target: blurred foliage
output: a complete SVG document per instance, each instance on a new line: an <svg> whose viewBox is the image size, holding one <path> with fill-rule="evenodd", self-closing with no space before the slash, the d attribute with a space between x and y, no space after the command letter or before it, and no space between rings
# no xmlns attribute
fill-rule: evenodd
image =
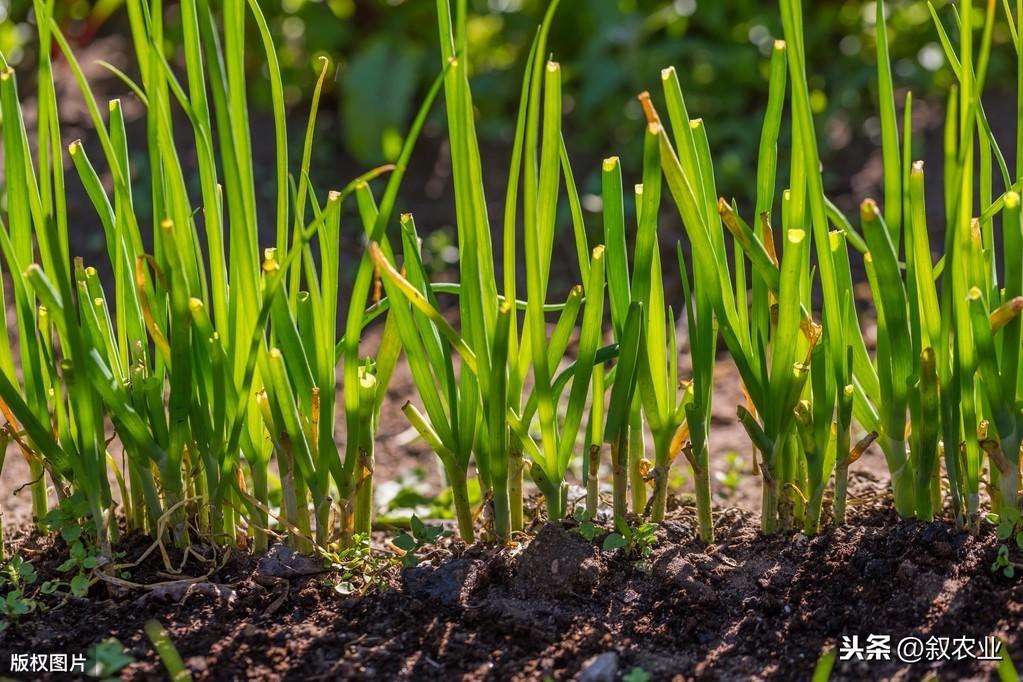
<svg viewBox="0 0 1023 682"><path fill-rule="evenodd" d="M767 56L780 29L776 3L759 0L562 0L550 43L563 67L570 146L573 152L595 158L611 153L636 156L642 116L635 94L647 89L659 95L661 67L677 66L692 116L705 118L719 167L720 190L742 197L748 195L766 92ZM325 55L338 65L336 82L327 94L335 98L347 151L366 165L394 158L413 105L438 70L433 0L261 0L278 42L288 101L298 105L313 89L319 56ZM840 151L857 139L877 139L874 0L813 0L807 2L807 46L813 103L832 154ZM510 140L524 60L548 0L469 0L471 16L468 26L475 98L481 119L480 132L487 140ZM951 79L924 0L889 0L889 29L896 82L924 97L945 91ZM98 30L116 31L121 0L71 0L61 4L73 33L86 40ZM31 48L23 41L34 33L24 25L31 0L0 0L0 48L18 59ZM994 50L990 74L993 85L1012 74L1012 50ZM270 100L267 80L253 77L253 98L265 103ZM167 0L168 41L173 41L177 14L172 0ZM955 23L946 0L934 2L952 33ZM997 45L1011 40L1003 17L994 36ZM262 54L254 41L251 55Z"/></svg>

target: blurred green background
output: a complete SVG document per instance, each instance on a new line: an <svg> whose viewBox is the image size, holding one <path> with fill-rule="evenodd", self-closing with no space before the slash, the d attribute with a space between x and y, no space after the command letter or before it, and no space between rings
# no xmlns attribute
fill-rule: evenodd
<svg viewBox="0 0 1023 682"><path fill-rule="evenodd" d="M706 119L717 162L721 192L742 199L751 195L759 130L766 94L766 56L780 31L776 3L762 0L563 0L552 32L551 50L564 67L566 127L571 151L588 164L580 173L585 189L596 190L592 169L602 156L621 153L628 169L637 163L641 112L634 95L646 89L658 91L660 68L672 64L678 68L691 114ZM325 53L337 67L336 78L327 89L327 115L337 117L335 143L362 165L394 159L409 118L425 88L439 70L433 0L267 0L261 4L279 42L289 103L300 107L313 88L317 58ZM848 177L865 164L877 143L874 0L814 0L805 2L813 106L819 118L829 183L847 191ZM524 59L548 0L470 0L469 34L474 91L484 143L497 146L510 139ZM889 3L893 67L897 83L939 106L951 79L924 0L895 0ZM71 0L58 2L66 30L83 46L98 37L127 30L121 0ZM15 63L33 59L29 0L0 0L0 46ZM992 86L1013 81L1014 53L996 47L990 73ZM268 104L269 90L266 78L251 78L253 101ZM168 41L174 41L177 12L167 0ZM1002 19L994 35L996 46L1010 43L1008 27ZM253 29L252 70L260 73L258 37ZM953 23L947 2L935 2L949 26Z"/></svg>

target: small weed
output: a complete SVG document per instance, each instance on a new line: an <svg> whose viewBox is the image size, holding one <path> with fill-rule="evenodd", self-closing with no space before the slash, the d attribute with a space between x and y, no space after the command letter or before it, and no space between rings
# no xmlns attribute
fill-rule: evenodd
<svg viewBox="0 0 1023 682"><path fill-rule="evenodd" d="M34 583L37 578L37 574L32 564L26 561L19 555L15 555L9 559L0 574L0 586L7 584L21 585L25 584L30 585Z"/></svg>
<svg viewBox="0 0 1023 682"><path fill-rule="evenodd" d="M636 526L632 526L619 516L616 520L617 532L610 533L605 537L602 547L606 552L617 549L622 549L626 557L632 559L640 559L648 557L652 553L653 545L657 543L656 530L659 524L651 523L644 523Z"/></svg>
<svg viewBox="0 0 1023 682"><path fill-rule="evenodd" d="M597 533L597 527L585 509L580 507L574 512L574 517L578 524L575 531L589 542L593 541Z"/></svg>
<svg viewBox="0 0 1023 682"><path fill-rule="evenodd" d="M991 569L994 573L999 571L1006 577L1011 578L1015 576L1016 569L1022 566L1018 563L1013 561L1011 557L1012 548L1015 547L1017 551L1023 551L1023 529L1021 529L1019 510L1014 508L1006 508L1001 515L988 515L989 520L996 524L996 537L1001 541L995 561L991 564Z"/></svg>
<svg viewBox="0 0 1023 682"><path fill-rule="evenodd" d="M108 638L90 647L86 657L85 673L91 677L103 679L113 679L118 672L136 660L126 652L123 644L115 638Z"/></svg>
<svg viewBox="0 0 1023 682"><path fill-rule="evenodd" d="M1021 567L1022 565L1011 560L1010 547L1006 543L999 546L995 561L991 564L991 569L994 573L1000 571L1005 577L1010 578L1015 577L1016 569ZM1023 544L1019 547L1023 550Z"/></svg>
<svg viewBox="0 0 1023 682"><path fill-rule="evenodd" d="M36 570L31 563L27 562L19 555L15 555L8 560L0 570L0 593L6 591L0 602L0 613L6 618L0 622L0 634L6 629L11 621L36 610L38 605L36 601L25 594L25 590L36 582L37 578Z"/></svg>
<svg viewBox="0 0 1023 682"><path fill-rule="evenodd" d="M71 544L90 535L87 523L82 520L89 516L88 503L83 494L77 492L62 500L58 506L48 511L42 521L43 527L46 531L59 534L66 543Z"/></svg>
<svg viewBox="0 0 1023 682"><path fill-rule="evenodd" d="M622 677L623 682L650 682L652 679L652 675L641 667L637 666L634 667Z"/></svg>
<svg viewBox="0 0 1023 682"><path fill-rule="evenodd" d="M428 526L421 521L418 516L412 515L410 523L410 532L403 533L394 539L394 544L405 553L402 557L402 566L406 568L414 567L418 562L417 553L424 548L437 543L441 539L450 535L450 531L446 531L440 526Z"/></svg>
<svg viewBox="0 0 1023 682"><path fill-rule="evenodd" d="M339 595L346 596L364 593L385 585L384 577L385 571L394 562L391 553L374 553L371 547L369 534L356 534L353 538L353 545L330 557L332 568L337 572L334 589Z"/></svg>
<svg viewBox="0 0 1023 682"><path fill-rule="evenodd" d="M89 516L88 504L83 494L76 493L61 501L58 506L50 510L43 519L43 526L47 531L58 534L68 545L69 557L56 568L61 573L69 575L66 581L45 581L40 588L42 594L54 594L63 587L71 596L82 597L86 595L91 584L90 574L99 564L101 556L91 524L87 520Z"/></svg>
<svg viewBox="0 0 1023 682"><path fill-rule="evenodd" d="M1018 509L1012 508L1007 508L998 518L996 531L998 539L1004 542L1009 540L1014 537L1017 544L1023 549L1023 530L1020 529L1020 513Z"/></svg>

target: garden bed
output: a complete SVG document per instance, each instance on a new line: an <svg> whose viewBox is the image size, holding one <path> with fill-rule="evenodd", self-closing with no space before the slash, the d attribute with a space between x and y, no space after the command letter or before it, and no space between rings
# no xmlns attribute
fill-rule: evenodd
<svg viewBox="0 0 1023 682"><path fill-rule="evenodd" d="M336 592L337 573L285 580L266 576L257 557L235 550L205 582L188 590L124 590L96 584L89 596L17 621L0 638L0 658L24 651L80 653L107 637L117 638L136 661L120 671L125 679L152 679L163 670L142 628L149 619L161 621L195 679L573 679L614 679L640 668L656 679L808 679L822 653L836 646L844 635L888 634L894 643L903 637L1002 637L1014 650L1023 606L1023 586L989 570L998 546L990 530L977 538L954 532L948 524L899 521L882 486L869 475L854 475L850 526L828 529L819 536L761 537L754 516L734 507L716 513L719 542L707 548L695 538L695 509L684 504L669 514L648 557L634 562L584 539L570 522L542 525L504 550L445 541L427 553L417 567L402 569L392 561L365 595L344 597ZM994 665L972 660L909 664L893 661L836 662L832 679L919 679L931 670L944 679L987 679ZM59 542L24 536L17 544L46 580L67 553ZM133 583L166 581L157 553L129 573ZM138 538L124 545L128 557L141 553L149 542ZM206 572L191 558L183 573Z"/></svg>

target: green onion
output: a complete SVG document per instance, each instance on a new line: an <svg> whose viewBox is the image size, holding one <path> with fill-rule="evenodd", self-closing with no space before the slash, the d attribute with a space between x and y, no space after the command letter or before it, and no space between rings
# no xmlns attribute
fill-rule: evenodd
<svg viewBox="0 0 1023 682"><path fill-rule="evenodd" d="M137 0L126 3L142 79L135 87L146 105L147 143L153 167L154 253L146 253L130 175L126 129L119 101L111 102L105 119L71 49L49 15L51 4L36 4L39 39L39 156L31 159L13 72L0 57L0 100L10 208L0 230L3 267L26 277L13 277L18 326L16 345L4 332L0 349L0 402L38 481L32 487L36 519L47 513L46 485L52 484L58 496L84 495L103 551L117 540L104 419L112 421L124 454L125 469L115 467L128 529L155 533L166 527L179 546L190 542L190 528L230 544L247 531L258 549L266 548L270 526L270 466L276 455L285 505L276 519L299 546L330 543L332 486L344 493L361 463L358 491L341 497L344 511L358 497L358 530L367 531L371 497L372 443L360 448L361 456L341 458L333 438L341 203L364 179L328 196L325 207L318 204L308 174L318 90L314 95L296 195L289 177L282 91L274 48L258 3L226 2L220 27L204 0L180 3L186 79L180 83L162 56L163 16ZM102 224L114 294L109 295L93 268L69 261L64 176L49 46L52 40L63 51L88 108L102 151L102 164L94 164L77 141L67 148L72 164ZM277 244L260 259L242 51L247 10L253 15L268 55L275 116ZM184 111L194 134L203 221L197 221L172 124L174 107ZM392 340L379 351L375 377L362 377L376 409L399 350ZM407 161L440 82L413 123L402 155ZM403 173L392 174L379 223L385 227ZM113 177L112 194L99 183L103 170ZM205 230L209 258L200 251L198 229ZM371 439L376 419L367 419L363 444ZM319 261L314 260L310 242L318 238ZM14 346L19 351L21 374L15 373ZM308 502L316 520L314 537Z"/></svg>
<svg viewBox="0 0 1023 682"><path fill-rule="evenodd" d="M630 515L661 523L666 515L671 466L682 453L693 471L700 538L713 543L711 420L718 334L737 366L747 403L736 407L762 476L762 531L819 533L828 489L834 487L833 521L845 523L850 468L873 441L879 444L891 473L894 508L903 516L932 521L949 505L958 525L979 532L986 479L991 511L1013 525L1020 497L1023 229L1020 170L1012 177L981 102L992 52L996 2L975 22L972 3L963 3L956 46L933 6L930 13L952 73L943 146L946 233L935 261L926 212L924 166L914 159L911 95L904 102L901 141L883 0L875 0L883 178L882 204L865 200L856 226L825 194L810 94L801 0L780 0L784 39L773 44L752 214L718 194L707 124L690 114L676 70L661 71L665 120L645 92L641 182L627 201L621 162L612 155L601 166L602 244L592 243L563 132L563 74L547 45L558 2L551 2L532 44L522 82L502 217L502 277L499 283L469 73L467 0L436 0L442 69L418 111L395 164L363 173L336 191L321 193L310 173L319 104L331 67L322 61L296 166L292 168L281 70L267 20L256 0L225 0L216 16L207 0L185 0L179 5L184 72L175 71L164 56L166 15L159 3L126 2L140 79L114 70L144 105L151 197L137 197L122 104L99 105L47 2L35 2L39 47L36 129L29 135L14 72L0 54L0 110L8 204L0 223L0 265L13 283L0 297L15 313L0 335L0 440L14 442L30 466L33 514L41 522L54 497L80 501L104 554L113 555L121 514L129 531L163 534L183 548L198 537L265 550L277 535L306 552L350 546L373 529L376 439L389 381L403 353L419 396L401 409L444 468L461 540L473 543L482 517L487 538L504 543L524 529L525 473L543 496L548 519L576 515L566 490L578 470L586 487L584 517L597 520L602 482L610 485L615 526L627 527ZM419 134L442 89L451 151L459 257L457 284L430 282L412 214L395 219L399 190ZM251 18L266 55L274 130L273 210L259 215L246 86L246 31ZM78 140L66 148L73 177L66 179L51 48L63 53L89 113L101 153L92 159ZM102 230L105 247L97 265L69 257L68 182L80 183ZM669 301L659 228L664 186L683 223L686 244L675 244L683 300ZM873 298L878 344L870 354L854 299L853 259L862 257ZM563 223L570 226L576 286L554 303L552 272ZM1023 4L1005 3L1023 91ZM347 239L368 244L357 263L341 260ZM473 470L483 491L484 515L469 506ZM364 348L362 332L375 322L384 326L376 349ZM195 148L184 152L174 122L184 115ZM349 231L342 205L354 195L360 225ZM688 345L693 373L681 379L678 353ZM789 158L788 187L778 188L778 157ZM676 338L676 310L684 309L688 344ZM339 274L352 265L354 287L343 295ZM260 245L260 223L275 226L272 244ZM185 159L195 158L198 192L190 187ZM457 295L457 320L442 303L441 296ZM342 409L346 435L342 449L334 437ZM636 224L627 225L627 204L635 200ZM389 173L378 199L373 181Z"/></svg>

